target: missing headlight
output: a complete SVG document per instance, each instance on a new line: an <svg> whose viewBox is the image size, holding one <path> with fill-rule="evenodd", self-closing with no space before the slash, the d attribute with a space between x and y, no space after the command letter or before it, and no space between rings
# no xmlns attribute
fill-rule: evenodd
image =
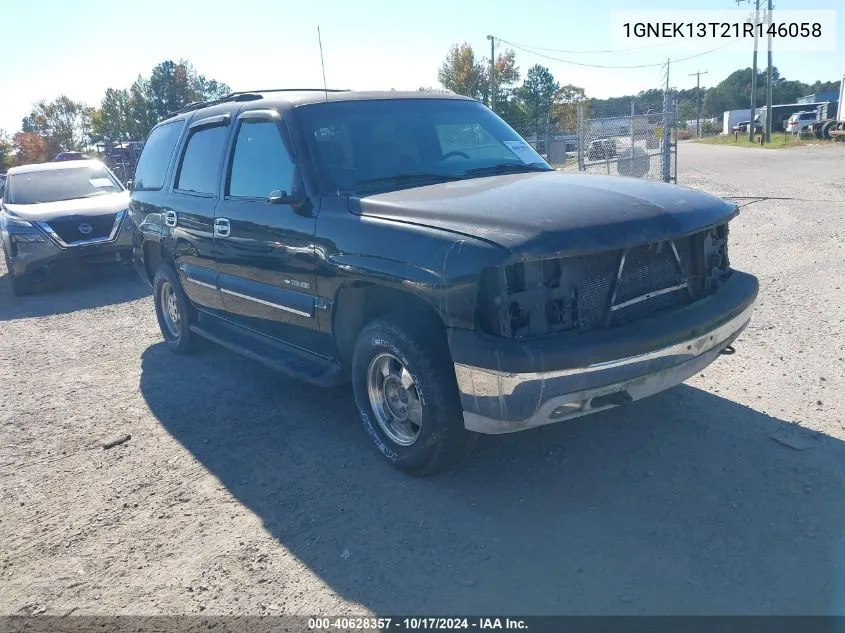
<svg viewBox="0 0 845 633"><path fill-rule="evenodd" d="M704 268L704 287L707 292L717 289L729 272L730 263L728 256L728 225L724 223L705 232L703 248Z"/></svg>
<svg viewBox="0 0 845 633"><path fill-rule="evenodd" d="M481 286L481 308L480 315L481 325L487 332L508 338L518 338L541 335L575 329L578 319L576 290L565 281L560 260L551 259L532 262L517 263L506 267L485 271Z"/></svg>

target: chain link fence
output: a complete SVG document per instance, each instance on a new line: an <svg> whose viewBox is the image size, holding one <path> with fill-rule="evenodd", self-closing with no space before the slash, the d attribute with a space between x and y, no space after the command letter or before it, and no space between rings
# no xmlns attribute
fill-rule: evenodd
<svg viewBox="0 0 845 633"><path fill-rule="evenodd" d="M589 118L583 105L577 106L577 120L571 128L549 123L513 124L514 129L540 154L554 167L565 169L575 169L589 173L632 177L669 182L677 182L677 121L674 100L666 97L663 109L648 108L645 112L637 111L636 104L631 103L631 112L617 117Z"/></svg>

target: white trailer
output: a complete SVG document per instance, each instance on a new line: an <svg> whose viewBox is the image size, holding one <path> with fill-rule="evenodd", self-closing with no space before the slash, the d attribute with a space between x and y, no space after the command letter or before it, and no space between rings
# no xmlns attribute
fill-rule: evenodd
<svg viewBox="0 0 845 633"><path fill-rule="evenodd" d="M723 117L723 135L727 135L732 134L732 128L738 123L746 121L751 121L751 109L740 109L736 110L725 111ZM760 114L760 110L759 108L755 110L758 117Z"/></svg>

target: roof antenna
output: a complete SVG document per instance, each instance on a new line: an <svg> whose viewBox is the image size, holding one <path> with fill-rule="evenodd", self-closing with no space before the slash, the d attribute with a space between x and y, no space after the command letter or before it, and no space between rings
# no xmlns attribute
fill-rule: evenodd
<svg viewBox="0 0 845 633"><path fill-rule="evenodd" d="M324 87L325 100L328 101L328 95L326 83L325 73L325 69L323 57L323 52L321 39L320 28L318 25L317 29L318 33L318 40L320 52L321 64L322 72Z"/></svg>

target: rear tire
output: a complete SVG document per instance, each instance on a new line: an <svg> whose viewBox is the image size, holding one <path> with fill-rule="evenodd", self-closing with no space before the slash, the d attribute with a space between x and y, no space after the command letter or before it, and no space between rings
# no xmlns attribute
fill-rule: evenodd
<svg viewBox="0 0 845 633"><path fill-rule="evenodd" d="M835 127L836 121L827 121L822 125L821 130L821 138L825 140L830 140L832 137L829 132Z"/></svg>
<svg viewBox="0 0 845 633"><path fill-rule="evenodd" d="M183 290L177 274L171 265L163 263L157 267L153 282L155 308L159 325L166 344L174 353L185 354L196 351L198 344L197 337L190 329L190 325L195 319L195 314L186 295Z"/></svg>
<svg viewBox="0 0 845 633"><path fill-rule="evenodd" d="M364 328L357 341L352 362L353 391L362 422L379 450L396 467L413 475L429 475L449 469L461 461L474 446L477 435L465 429L455 375L442 327L432 319L397 315L373 321Z"/></svg>

